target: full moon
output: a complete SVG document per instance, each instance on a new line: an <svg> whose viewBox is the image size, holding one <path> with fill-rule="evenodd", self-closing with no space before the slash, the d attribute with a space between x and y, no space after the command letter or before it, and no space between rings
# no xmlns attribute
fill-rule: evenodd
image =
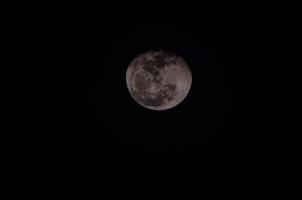
<svg viewBox="0 0 302 200"><path fill-rule="evenodd" d="M192 75L190 70L183 58L173 53L161 50L157 51L149 51L139 55L132 60L127 69L126 76L126 81L129 92L135 101L143 107L153 110L166 110L176 106L185 99L190 89L192 82Z"/></svg>

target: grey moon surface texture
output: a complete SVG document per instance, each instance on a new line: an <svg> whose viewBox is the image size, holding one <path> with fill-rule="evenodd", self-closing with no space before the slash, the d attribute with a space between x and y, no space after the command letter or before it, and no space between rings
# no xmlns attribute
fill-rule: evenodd
<svg viewBox="0 0 302 200"><path fill-rule="evenodd" d="M143 107L154 110L166 110L174 107L184 100L189 92L192 82L192 75L190 70L183 58L173 53L161 50L157 51L151 51L145 52L139 55L132 60L127 69L126 76L126 81L129 92L135 101Z"/></svg>

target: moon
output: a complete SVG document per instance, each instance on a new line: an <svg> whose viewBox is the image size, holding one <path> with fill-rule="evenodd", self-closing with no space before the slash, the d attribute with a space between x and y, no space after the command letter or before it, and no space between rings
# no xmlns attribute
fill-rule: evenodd
<svg viewBox="0 0 302 200"><path fill-rule="evenodd" d="M188 66L182 57L170 52L162 50L152 51L145 52L139 55L132 60L129 65L126 72L126 83L130 94L137 103L146 108L153 110L166 110L174 107L184 100L189 92L192 82L192 75Z"/></svg>

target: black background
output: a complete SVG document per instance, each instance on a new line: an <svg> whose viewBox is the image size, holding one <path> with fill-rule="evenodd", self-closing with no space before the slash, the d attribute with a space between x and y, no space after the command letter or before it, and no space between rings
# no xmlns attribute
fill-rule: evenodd
<svg viewBox="0 0 302 200"><path fill-rule="evenodd" d="M39 194L42 198L77 199L156 199L269 199L272 194L279 196L277 169L278 148L275 142L278 136L275 117L277 101L278 75L280 68L277 24L279 17L271 4L264 4L208 3L187 7L183 4L167 7L150 5L146 2L130 8L122 5L109 7L100 4L88 5L40 5L33 15L36 28L37 56L40 63L40 76L41 111L38 117L39 131L36 169L39 174ZM128 64L138 54L151 49L163 49L181 55L188 64L192 72L193 81L189 94L181 104L169 110L159 112L146 109L137 104L130 95L126 86L125 75Z"/></svg>

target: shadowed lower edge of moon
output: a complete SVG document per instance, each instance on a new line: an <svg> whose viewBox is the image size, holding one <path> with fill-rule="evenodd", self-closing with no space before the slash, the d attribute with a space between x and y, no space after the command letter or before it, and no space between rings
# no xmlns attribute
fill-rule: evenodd
<svg viewBox="0 0 302 200"><path fill-rule="evenodd" d="M135 89L130 86L132 84L129 84L128 89L131 95L136 102L142 106L149 109L154 110L160 111L161 110L166 110L174 107L182 102L188 94L189 92L189 90L182 94L182 96L177 99L174 99L176 95L169 100L171 101L166 101L166 96L163 95L154 99L147 98L143 98L136 89ZM189 86L190 88L191 82L191 81L190 79Z"/></svg>
<svg viewBox="0 0 302 200"><path fill-rule="evenodd" d="M161 91L157 93L159 94L155 94L155 98L151 98L150 95L151 94L144 94L144 89L138 90L131 88L130 92L134 99L140 104L145 107L152 109L161 110L171 108L172 103L173 105L173 100L175 99L176 95L176 86L174 85L169 85L166 87L168 87L167 91Z"/></svg>

